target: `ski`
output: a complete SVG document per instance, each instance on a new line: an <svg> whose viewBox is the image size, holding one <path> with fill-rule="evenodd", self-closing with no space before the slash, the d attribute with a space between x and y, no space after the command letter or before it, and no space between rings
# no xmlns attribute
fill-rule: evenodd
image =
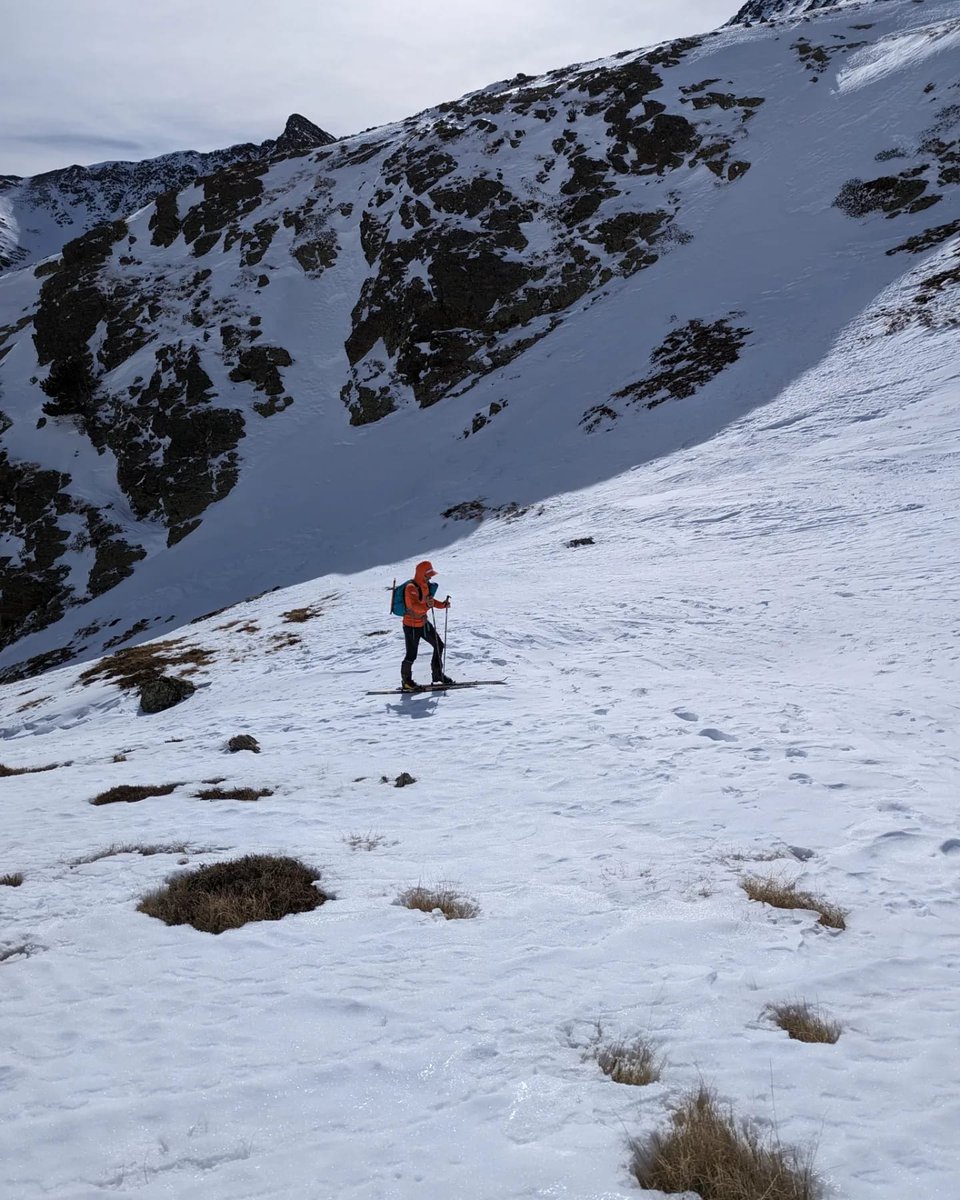
<svg viewBox="0 0 960 1200"><path fill-rule="evenodd" d="M507 681L503 680L481 680L460 682L450 685L424 685L413 691L407 691L401 688L397 689L369 691L365 694L372 696L385 695L404 695L415 696L479 686L496 685L506 685Z"/></svg>

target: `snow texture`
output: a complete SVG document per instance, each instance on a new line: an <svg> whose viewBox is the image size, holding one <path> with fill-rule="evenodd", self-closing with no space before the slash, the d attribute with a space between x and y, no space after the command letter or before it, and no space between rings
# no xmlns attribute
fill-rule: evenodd
<svg viewBox="0 0 960 1200"><path fill-rule="evenodd" d="M565 1196L586 1200L631 1200L625 1140L661 1127L671 1101L702 1078L787 1144L812 1145L827 1195L862 1200L956 1196L959 1107L955 1066L960 828L956 806L958 423L960 356L954 330L887 326L913 295L909 277L863 311L819 362L771 403L706 441L544 505L538 516L486 523L456 547L426 547L451 595L448 670L458 678L508 677L509 687L378 699L363 693L396 680L403 642L387 609L389 580L410 570L405 561L275 592L176 632L214 655L192 700L149 719L113 684L83 685L74 666L0 692L1 759L8 767L65 765L2 780L2 871L23 871L22 887L1 889L4 1045L0 1061L0 1191L23 1200L132 1196L148 1200L277 1200L299 1194L332 1200L484 1200ZM139 915L136 900L175 870L251 852L290 853L316 865L336 898L313 913L212 936ZM639 1091L603 1077L588 1052L596 1020L612 1033L647 1035L668 1057L662 1081ZM818 926L816 913L772 910L746 900L738 878L758 871L820 893L849 911L844 933ZM835 1046L794 1043L761 1016L766 1004L803 997L844 1025ZM394 905L402 888L452 879L481 906L477 919L451 922ZM92 796L119 783L175 783L172 795L92 808ZM193 798L208 779L274 791L256 804ZM71 866L114 845L188 845L146 857L130 851ZM228 737L252 733L262 754L226 755ZM406 770L417 780L401 792L381 782ZM292 624L283 615L309 606L314 619Z"/></svg>

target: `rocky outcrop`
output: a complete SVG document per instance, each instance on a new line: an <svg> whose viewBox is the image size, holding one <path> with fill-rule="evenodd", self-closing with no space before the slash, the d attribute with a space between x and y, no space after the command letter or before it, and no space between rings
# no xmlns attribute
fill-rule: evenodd
<svg viewBox="0 0 960 1200"><path fill-rule="evenodd" d="M140 708L144 714L154 714L173 707L194 694L196 687L190 680L160 675L150 679L143 683L140 690Z"/></svg>
<svg viewBox="0 0 960 1200"><path fill-rule="evenodd" d="M171 217L170 198L193 182L239 164L301 154L334 142L336 138L297 113L290 116L280 137L259 143L243 143L207 153L177 152L139 162L110 162L88 167L76 165L30 177L0 176L0 189L10 209L12 223L0 217L0 271L20 267L59 252L64 241L80 237L95 225L115 220L166 195L164 216ZM164 225L155 244L170 245L170 227ZM59 228L65 232L59 241L50 231Z"/></svg>

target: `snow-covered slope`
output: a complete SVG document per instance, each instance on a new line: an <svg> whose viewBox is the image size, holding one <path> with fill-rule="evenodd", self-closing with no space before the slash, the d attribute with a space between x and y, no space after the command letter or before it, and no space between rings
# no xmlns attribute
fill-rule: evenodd
<svg viewBox="0 0 960 1200"><path fill-rule="evenodd" d="M138 716L135 697L102 680L84 684L76 666L0 690L0 761L11 767L68 766L0 780L0 873L23 872L22 887L1 889L0 1193L22 1200L135 1197L139 1200L543 1200L635 1200L626 1139L666 1127L670 1105L701 1079L784 1144L812 1148L828 1200L954 1200L960 1171L956 1066L960 828L956 799L960 346L930 279L958 268L949 246L872 301L780 396L710 439L548 503L522 520L488 522L455 546L423 541L451 595L449 671L460 678L509 678L506 689L370 699L363 692L396 683L402 640L387 613L385 583L411 569L402 561L277 592L177 632L173 652L210 651L194 698L160 716ZM316 863L335 899L312 913L213 936L138 914L137 901L177 869L270 850ZM609 1037L644 1035L667 1060L660 1082L638 1089L607 1080L590 1054L597 1020ZM816 912L781 912L747 900L737 881L752 872L799 884L849 911L843 933L818 926ZM477 919L447 922L393 905L402 888L450 879L481 905ZM844 1027L836 1045L793 1042L763 1014L767 1005L806 999ZM171 795L93 808L89 799L118 784L177 785ZM223 788L273 789L257 803L194 798L219 777ZM225 740L242 732L259 738L262 754L224 754ZM362 538L351 504L338 502L335 516ZM400 791L379 781L407 771L417 782Z"/></svg>
<svg viewBox="0 0 960 1200"><path fill-rule="evenodd" d="M140 162L116 161L87 166L75 165L31 177L0 176L0 273L13 267L29 265L60 252L65 242L80 236L98 223L111 221L144 206L171 189L178 191L195 180L234 164L319 147L336 139L299 114L292 114L280 136L259 144L245 143L206 153L191 151L176 152Z"/></svg>
<svg viewBox="0 0 960 1200"><path fill-rule="evenodd" d="M497 85L395 125L280 161L242 163L67 245L62 257L0 279L0 407L5 453L0 463L5 669L34 669L175 624L270 587L393 561L462 539L481 517L510 516L710 437L823 361L843 329L887 286L916 268L913 300L897 321L955 321L954 250L960 230L955 4L878 0L783 24L730 28L702 37Z"/></svg>

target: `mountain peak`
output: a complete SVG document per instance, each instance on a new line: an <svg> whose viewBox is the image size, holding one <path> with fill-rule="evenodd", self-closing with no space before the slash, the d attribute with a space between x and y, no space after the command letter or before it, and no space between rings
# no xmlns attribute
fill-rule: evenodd
<svg viewBox="0 0 960 1200"><path fill-rule="evenodd" d="M274 147L277 151L288 152L314 148L332 143L337 139L300 114L294 113L288 117L283 132L276 140Z"/></svg>

